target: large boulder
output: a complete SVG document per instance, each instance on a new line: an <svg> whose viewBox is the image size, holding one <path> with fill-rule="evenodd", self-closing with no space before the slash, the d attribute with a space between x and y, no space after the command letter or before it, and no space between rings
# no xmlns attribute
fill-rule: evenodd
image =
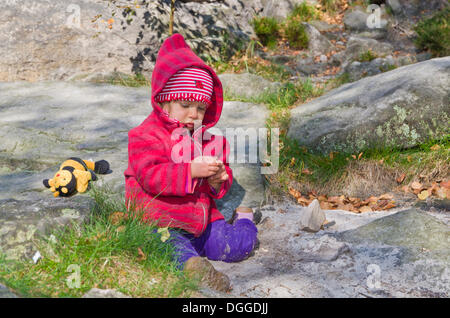
<svg viewBox="0 0 450 318"><path fill-rule="evenodd" d="M291 122L289 128L288 136L317 152L327 153L331 151L358 152L369 147L382 147L389 146L406 148L414 146L431 138L437 138L449 133L450 129L448 124L450 116L450 56L423 62L403 67L347 84L333 90L311 102L299 106L291 111Z"/></svg>
<svg viewBox="0 0 450 318"><path fill-rule="evenodd" d="M142 4L134 2L123 6L113 1L94 0L90 1L74 0L37 0L30 3L22 1L0 1L0 40L3 45L0 48L0 81L26 80L30 81L80 79L87 80L102 78L114 72L131 75L141 73L149 79L160 46L169 33L170 1L146 1ZM250 40L254 33L250 21L258 4L232 0L201 3L195 2L177 2L174 20L174 32L182 34L197 54L204 58L210 57L215 59L224 54L231 54Z"/></svg>

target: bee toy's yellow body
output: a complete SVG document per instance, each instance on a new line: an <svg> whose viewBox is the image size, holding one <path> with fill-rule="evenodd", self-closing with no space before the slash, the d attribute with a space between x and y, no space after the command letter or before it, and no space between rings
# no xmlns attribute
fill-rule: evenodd
<svg viewBox="0 0 450 318"><path fill-rule="evenodd" d="M43 180L44 185L52 191L55 197L60 196L67 197L73 195L76 191L81 193L86 191L91 180L93 181L97 180L96 173L103 174L109 173L109 162L102 160L95 162L74 157L72 157L62 163L59 170L55 175L53 179L47 179Z"/></svg>

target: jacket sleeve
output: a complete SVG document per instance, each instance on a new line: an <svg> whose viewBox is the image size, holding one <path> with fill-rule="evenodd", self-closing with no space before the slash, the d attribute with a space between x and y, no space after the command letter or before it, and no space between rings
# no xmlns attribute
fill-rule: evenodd
<svg viewBox="0 0 450 318"><path fill-rule="evenodd" d="M154 136L147 136L143 137L130 134L128 147L129 155L129 163L135 174L136 180L146 192L153 195L168 196L186 196L186 182L190 167L190 163L174 163L171 159L165 148L164 143Z"/></svg>

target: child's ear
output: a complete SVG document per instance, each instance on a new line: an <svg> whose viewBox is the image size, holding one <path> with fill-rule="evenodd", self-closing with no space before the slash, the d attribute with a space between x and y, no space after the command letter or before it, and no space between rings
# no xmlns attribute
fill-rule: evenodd
<svg viewBox="0 0 450 318"><path fill-rule="evenodd" d="M85 192L88 186L89 181L93 178L92 177L91 173L87 171L75 170L72 172L76 179L76 188L79 193L81 193Z"/></svg>

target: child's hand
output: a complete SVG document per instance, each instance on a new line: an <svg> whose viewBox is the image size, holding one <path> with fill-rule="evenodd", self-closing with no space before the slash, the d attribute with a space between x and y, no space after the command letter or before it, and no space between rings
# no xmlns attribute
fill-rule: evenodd
<svg viewBox="0 0 450 318"><path fill-rule="evenodd" d="M219 161L214 157L206 156L202 156L204 157L198 157L194 159L191 163L191 177L194 178L207 178L216 174L220 169L220 161Z"/></svg>
<svg viewBox="0 0 450 318"><path fill-rule="evenodd" d="M217 173L211 176L207 179L210 185L216 189L216 192L218 192L223 182L227 181L229 177L224 164L220 162L219 169Z"/></svg>

